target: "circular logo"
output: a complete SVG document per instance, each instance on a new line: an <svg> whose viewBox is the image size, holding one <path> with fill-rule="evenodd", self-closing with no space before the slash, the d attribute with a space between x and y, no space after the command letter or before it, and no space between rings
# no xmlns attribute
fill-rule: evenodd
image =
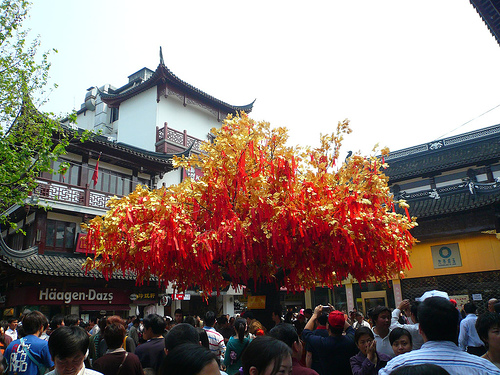
<svg viewBox="0 0 500 375"><path fill-rule="evenodd" d="M449 258L452 254L452 250L447 247L441 247L439 251L439 255L443 258Z"/></svg>

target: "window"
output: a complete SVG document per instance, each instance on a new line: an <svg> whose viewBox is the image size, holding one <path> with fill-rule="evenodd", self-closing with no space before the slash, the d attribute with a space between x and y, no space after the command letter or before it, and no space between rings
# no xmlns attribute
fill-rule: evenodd
<svg viewBox="0 0 500 375"><path fill-rule="evenodd" d="M74 250L76 227L76 223L65 222L61 221L51 220L47 220L47 224L46 239L45 244L47 249L70 251Z"/></svg>
<svg viewBox="0 0 500 375"><path fill-rule="evenodd" d="M110 123L114 123L113 122L118 120L119 118L119 108L111 108L110 121Z"/></svg>
<svg viewBox="0 0 500 375"><path fill-rule="evenodd" d="M59 160L53 162L52 165L54 172L53 174L43 172L42 177L58 182L78 186L80 181L79 182L80 177L81 165L77 164L73 162L62 159L57 159ZM58 172L60 165L65 162L69 163L69 166L65 174L59 174Z"/></svg>
<svg viewBox="0 0 500 375"><path fill-rule="evenodd" d="M123 174L105 169L99 167L98 175L98 179L97 183L94 188L94 183L92 180L93 173L89 173L89 181L88 181L90 188L100 191L108 193L115 194L120 196L127 195L131 192L132 176Z"/></svg>

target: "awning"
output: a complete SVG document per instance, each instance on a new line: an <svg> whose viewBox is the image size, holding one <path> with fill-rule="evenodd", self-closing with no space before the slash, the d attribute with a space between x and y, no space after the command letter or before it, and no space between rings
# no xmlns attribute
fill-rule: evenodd
<svg viewBox="0 0 500 375"><path fill-rule="evenodd" d="M80 305L80 310L83 311L99 311L103 310L108 311L127 311L131 309L129 305L122 305L116 304L118 305L112 305L109 304L105 305Z"/></svg>

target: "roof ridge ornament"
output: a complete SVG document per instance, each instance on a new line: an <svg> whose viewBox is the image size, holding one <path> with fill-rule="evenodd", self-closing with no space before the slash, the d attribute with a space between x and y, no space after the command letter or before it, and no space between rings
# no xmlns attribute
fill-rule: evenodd
<svg viewBox="0 0 500 375"><path fill-rule="evenodd" d="M162 47L160 46L159 54L160 58L160 65L164 65L164 60L162 52Z"/></svg>

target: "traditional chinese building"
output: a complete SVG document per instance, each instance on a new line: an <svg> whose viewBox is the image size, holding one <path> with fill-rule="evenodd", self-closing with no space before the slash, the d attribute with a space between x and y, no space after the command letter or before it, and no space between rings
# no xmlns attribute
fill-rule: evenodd
<svg viewBox="0 0 500 375"><path fill-rule="evenodd" d="M418 242L410 252L411 269L388 282L359 283L354 280L346 280L343 286L330 290L320 288L313 292L313 304L330 300L349 311L355 307L365 312L371 307L382 304L395 308L403 298L413 300L429 290L436 289L445 291L462 305L471 300L477 304L479 312L483 312L487 299L500 297L500 124L487 128L392 152L385 159L389 166L386 172L395 200L405 199L409 205L409 214L417 218L418 226L411 230Z"/></svg>
<svg viewBox="0 0 500 375"><path fill-rule="evenodd" d="M97 215L106 213L106 202L113 196L127 196L139 183L153 188L179 182L186 176L196 177L197 171L175 170L172 164L172 156L200 152L199 146L204 141L212 141L211 129L219 126L228 113L252 110L253 103L245 106L232 106L207 94L179 79L161 61L155 71L145 68L129 76L129 82L118 88L108 85L88 90L81 108L77 113L76 126L62 122L75 131L83 129L100 131L100 135L87 142L71 143L67 148L68 154L52 164L56 171L62 162L70 166L64 175L44 173L39 177L39 184L25 206L13 206L5 212L27 234L17 233L11 229L2 228L0 242L0 306L10 314L19 314L25 307L40 310L50 316L60 312L92 316L115 313L125 316L148 312L171 313L170 309L181 307L187 312L195 313L199 309L207 307L197 292L192 290L193 298L185 295L177 296L172 306L164 308L166 294L174 292L158 286L153 280L149 285L137 286L133 274L116 274L108 281L98 271L85 272L82 268L86 250L82 248L80 224ZM233 300L235 292L231 289L209 302L221 312L233 313Z"/></svg>

